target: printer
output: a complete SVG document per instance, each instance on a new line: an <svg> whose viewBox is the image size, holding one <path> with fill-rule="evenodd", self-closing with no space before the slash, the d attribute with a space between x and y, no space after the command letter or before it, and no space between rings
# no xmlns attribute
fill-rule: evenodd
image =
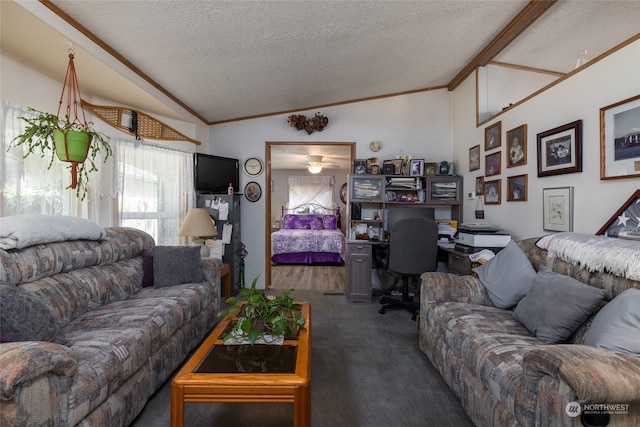
<svg viewBox="0 0 640 427"><path fill-rule="evenodd" d="M478 224L460 224L454 237L455 249L461 252L468 253L472 253L477 252L483 249L489 249L496 253L508 245L511 240L511 235L503 232L500 228L484 223Z"/></svg>

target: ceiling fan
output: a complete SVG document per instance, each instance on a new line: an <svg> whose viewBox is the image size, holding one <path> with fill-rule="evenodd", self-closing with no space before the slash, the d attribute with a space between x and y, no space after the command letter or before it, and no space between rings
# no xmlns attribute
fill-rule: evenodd
<svg viewBox="0 0 640 427"><path fill-rule="evenodd" d="M307 157L307 169L310 173L315 174L320 173L323 168L337 168L338 166L329 162L323 162L323 156L317 155L311 155Z"/></svg>

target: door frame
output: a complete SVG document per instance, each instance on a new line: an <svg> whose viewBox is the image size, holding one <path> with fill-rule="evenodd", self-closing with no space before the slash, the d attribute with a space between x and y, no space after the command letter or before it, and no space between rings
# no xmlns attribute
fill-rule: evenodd
<svg viewBox="0 0 640 427"><path fill-rule="evenodd" d="M270 288L272 279L271 270L271 226L272 222L271 217L271 195L273 183L271 177L271 147L279 145L313 145L342 146L350 148L351 166L355 158L356 150L356 142L333 142L311 141L265 141L265 166L266 170L265 179L265 216L264 214L265 226L265 289Z"/></svg>

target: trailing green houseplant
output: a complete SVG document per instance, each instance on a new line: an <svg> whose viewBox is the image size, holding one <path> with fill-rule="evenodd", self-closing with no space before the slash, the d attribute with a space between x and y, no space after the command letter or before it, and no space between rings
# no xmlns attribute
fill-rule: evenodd
<svg viewBox="0 0 640 427"><path fill-rule="evenodd" d="M259 276L254 279L250 288L240 288L237 297L231 297L226 300L229 307L220 311L218 317L232 314L232 330L222 339L226 341L230 340L236 342L247 342L252 345L257 342L274 343L283 337L288 338L296 337L299 329L305 327L306 321L302 315L300 304L295 303L289 291L284 291L278 295L272 296L267 296L262 289L255 288Z"/></svg>
<svg viewBox="0 0 640 427"><path fill-rule="evenodd" d="M27 123L25 130L11 141L10 148L24 146L24 159L32 154L38 155L42 158L49 157L48 170L52 165L56 154L61 161L71 162L69 168L72 172L72 181L68 188L76 189L76 196L82 200L86 197L89 173L97 171L96 160L100 152L104 152L104 163L113 153L108 141L109 137L95 130L92 122L82 123L76 120L71 121L68 116L61 118L53 114L44 112L28 107L29 112L36 114L35 117L20 116L19 118ZM76 139L81 144L79 148L75 148Z"/></svg>

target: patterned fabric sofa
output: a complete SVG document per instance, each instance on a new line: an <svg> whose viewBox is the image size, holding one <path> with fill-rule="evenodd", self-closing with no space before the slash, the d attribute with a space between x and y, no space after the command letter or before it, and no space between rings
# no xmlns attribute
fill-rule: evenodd
<svg viewBox="0 0 640 427"><path fill-rule="evenodd" d="M610 416L609 425L640 426L640 356L619 353L584 344L585 336L597 313L593 313L565 342L549 345L513 318L513 309L501 309L494 306L487 290L478 277L435 272L422 274L419 345L459 399L476 426L581 426L581 419L589 412L591 417ZM590 272L581 266L552 257L536 245L537 238L517 242L535 270L534 277L545 266L554 272L571 277L585 284L604 290L604 297L596 310L609 303L615 297L629 288L640 288L640 282L601 272ZM639 301L635 290L630 290L636 298L634 303L639 310L632 314L636 320L640 319ZM550 295L549 301L559 312L566 309ZM640 334L628 338L640 345Z"/></svg>
<svg viewBox="0 0 640 427"><path fill-rule="evenodd" d="M77 240L37 245L15 250L0 250L0 284L3 308L9 307L8 295L14 295L18 288L27 308L11 307L17 317L24 310L29 311L28 321L50 319L41 329L57 332L51 340L16 341L0 344L0 426L127 426L141 412L148 399L169 377L214 325L220 302L220 261L212 259L195 259L202 267L201 281L163 287L151 286L143 287L143 250L151 250L155 245L150 235L136 229L115 227L103 229L107 238L96 240Z"/></svg>

